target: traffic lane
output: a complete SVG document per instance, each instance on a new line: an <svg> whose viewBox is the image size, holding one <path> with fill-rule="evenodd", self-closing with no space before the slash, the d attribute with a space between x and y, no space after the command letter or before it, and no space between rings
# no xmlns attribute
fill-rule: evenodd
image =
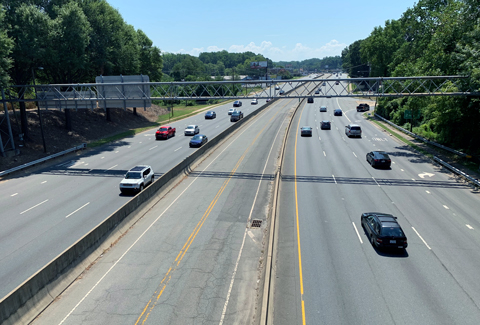
<svg viewBox="0 0 480 325"><path fill-rule="evenodd" d="M266 127L261 136L257 134L263 123L252 124L247 132L237 139L230 139L206 159L196 170L207 168L203 174L195 172L175 188L142 218L132 230L81 279L82 284L89 281L93 284L98 280L89 276L103 268L103 272L112 265L151 223L151 219L161 216L160 223L153 225L151 229L137 244L118 265L68 319L67 323L82 323L87 320L82 313L97 321L115 323L123 310L137 310L135 317L130 317L133 322L139 316L164 275L189 237L202 218L203 223L177 271L172 276L177 277L168 285L162 298L148 317L150 322L185 323L194 313L198 321L205 318L219 321L231 281L232 273L245 232L245 225L251 212L255 218L266 219L266 208L272 177L265 177L254 205L255 192L264 171L274 172L281 136L279 131L285 128L278 126L287 115L276 114L278 120ZM263 230L250 229L242 256L231 294L232 311L226 310L225 323L236 322L229 319L240 319L240 324L252 317L258 262ZM89 288L87 284L71 288L38 319L39 324L56 322L67 313L58 306L65 305L72 307ZM268 151L272 150L267 168L263 170ZM247 153L243 149L253 142L254 137L258 137ZM131 316L121 314L123 323ZM218 159L214 162L217 152L221 152ZM163 212L172 203L170 210ZM210 214L203 218L210 208ZM178 195L187 189L183 196ZM76 290L85 290L79 294Z"/></svg>
<svg viewBox="0 0 480 325"><path fill-rule="evenodd" d="M313 199L311 198L307 200L311 204L309 205L313 204L310 202L317 202L319 198L323 198L321 197L329 196L327 195L333 191L326 190L324 193L313 195ZM321 245L308 245L308 247L313 247L311 246L317 247L321 247ZM322 209L318 208L314 209L312 210L314 211L322 211ZM311 193L313 189L309 189L306 193ZM332 213L326 215L333 215L335 211L332 211ZM309 229L313 228L309 222ZM333 198L328 199L330 200L326 201L331 202ZM333 236L334 238L338 238L340 236ZM378 197L378 195L374 195L373 197ZM318 167L321 164L317 164ZM351 186L350 186L346 188L351 188ZM304 197L301 194L300 197ZM384 200L388 202L388 199ZM317 201L314 199L317 198ZM304 161L306 160L302 160L302 162ZM282 190L283 192L283 188L282 186ZM372 200L372 202L376 202L374 201ZM312 214L308 214L306 215L310 215ZM299 205L302 206L304 205ZM340 232L341 234L341 229Z"/></svg>

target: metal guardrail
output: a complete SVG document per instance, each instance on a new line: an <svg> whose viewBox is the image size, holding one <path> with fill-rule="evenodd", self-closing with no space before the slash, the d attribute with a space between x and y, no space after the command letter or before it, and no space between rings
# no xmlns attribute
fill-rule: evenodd
<svg viewBox="0 0 480 325"><path fill-rule="evenodd" d="M447 147L437 143L429 140L409 131L393 123L379 115L375 113L374 115L378 118L401 131L411 136L428 144L438 147L442 149L450 152L462 157L467 158L471 158L471 156L464 153Z"/></svg>
<svg viewBox="0 0 480 325"><path fill-rule="evenodd" d="M7 175L13 172L17 171L33 166L37 164L42 163L57 157L86 148L87 144L86 143L82 143L81 145L71 148L61 152L56 153L52 155L36 160L19 166L3 171L0 172L0 177Z"/></svg>
<svg viewBox="0 0 480 325"><path fill-rule="evenodd" d="M443 166L457 174L458 174L465 178L476 185L476 186L480 187L480 181L470 176L462 171L447 163L435 156L432 158L437 162L441 164Z"/></svg>
<svg viewBox="0 0 480 325"><path fill-rule="evenodd" d="M392 126L403 132L424 142L438 147L458 155L464 157L471 157L466 154L456 150L449 148L437 143L428 140L403 128L389 121L377 114L375 114L375 118L376 117L382 120ZM433 159L440 164L446 168L459 175L460 175L480 188L480 181L474 178L453 166L445 162L434 155Z"/></svg>

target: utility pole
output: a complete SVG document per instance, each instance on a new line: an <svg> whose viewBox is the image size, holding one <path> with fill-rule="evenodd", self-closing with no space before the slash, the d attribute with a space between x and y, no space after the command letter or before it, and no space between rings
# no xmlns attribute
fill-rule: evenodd
<svg viewBox="0 0 480 325"><path fill-rule="evenodd" d="M42 140L43 144L44 153L46 153L47 152L45 139L44 134L42 118L40 109L38 101L36 101L37 109L41 131ZM35 77L35 70L32 66L32 70L33 84L34 88L35 98L37 98L37 93ZM37 67L37 69L42 70L43 70L43 67Z"/></svg>

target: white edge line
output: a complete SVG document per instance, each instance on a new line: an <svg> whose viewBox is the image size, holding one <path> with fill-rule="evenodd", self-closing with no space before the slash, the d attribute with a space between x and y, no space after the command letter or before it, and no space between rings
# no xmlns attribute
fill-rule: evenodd
<svg viewBox="0 0 480 325"><path fill-rule="evenodd" d="M423 242L430 251L431 249L431 248L422 237L412 225L412 228L417 235Z"/></svg>
<svg viewBox="0 0 480 325"><path fill-rule="evenodd" d="M22 214L42 204L48 201L48 199L44 200L44 201L37 204L38 205L33 206L30 208L20 213L21 214Z"/></svg>
<svg viewBox="0 0 480 325"><path fill-rule="evenodd" d="M80 210L86 206L89 205L90 202L89 202L85 204L81 207L71 213L64 218L67 218Z"/></svg>
<svg viewBox="0 0 480 325"><path fill-rule="evenodd" d="M360 235L354 222L352 222L354 228L359 239L361 243L362 245L363 243L363 242Z"/></svg>

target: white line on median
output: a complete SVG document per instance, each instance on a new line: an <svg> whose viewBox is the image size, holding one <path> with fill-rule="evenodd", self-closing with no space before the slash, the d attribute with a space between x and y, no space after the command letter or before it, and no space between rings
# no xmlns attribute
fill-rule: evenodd
<svg viewBox="0 0 480 325"><path fill-rule="evenodd" d="M180 147L176 149L173 151L175 152L181 149L183 147Z"/></svg>
<svg viewBox="0 0 480 325"><path fill-rule="evenodd" d="M363 243L363 242L360 235L354 222L352 222L354 228L359 239L361 243L362 245Z"/></svg>
<svg viewBox="0 0 480 325"><path fill-rule="evenodd" d="M88 205L89 205L90 202L87 203L81 207L71 213L64 218L67 218L83 208Z"/></svg>
<svg viewBox="0 0 480 325"><path fill-rule="evenodd" d="M21 214L22 214L29 211L30 210L48 201L48 199L44 201L26 210L20 213Z"/></svg>
<svg viewBox="0 0 480 325"><path fill-rule="evenodd" d="M417 235L423 242L430 251L431 249L431 248L422 237L412 225L412 228Z"/></svg>

